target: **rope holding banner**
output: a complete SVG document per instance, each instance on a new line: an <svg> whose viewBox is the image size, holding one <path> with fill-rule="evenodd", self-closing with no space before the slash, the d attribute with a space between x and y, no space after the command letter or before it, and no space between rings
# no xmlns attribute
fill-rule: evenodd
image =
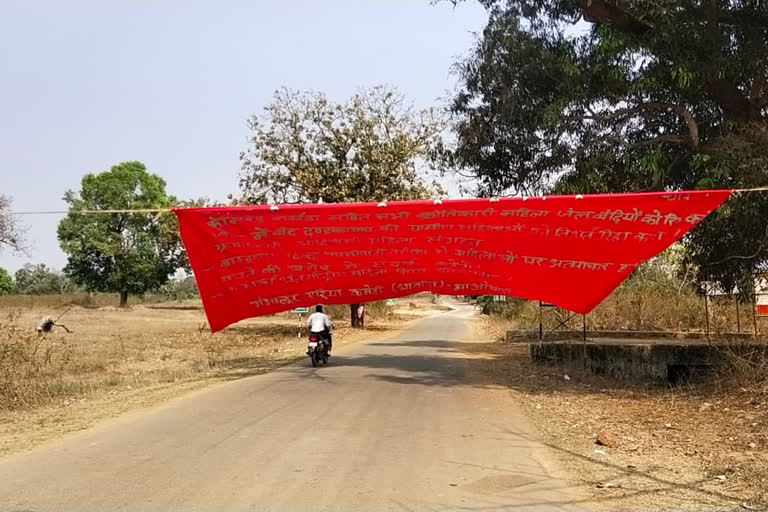
<svg viewBox="0 0 768 512"><path fill-rule="evenodd" d="M80 210L36 211L16 211L8 212L12 215L49 215L58 214L66 215L71 213L74 214L108 214L131 213L159 213L172 212L171 208L156 209L118 209L96 210Z"/></svg>
<svg viewBox="0 0 768 512"><path fill-rule="evenodd" d="M79 210L21 211L15 211L7 212L11 215L57 215L78 214L82 215L99 214L111 214L128 213L132 214L147 213L162 213L171 212L173 208L150 208L148 209L116 209L94 210ZM739 195L744 193L763 192L768 191L768 186L745 189L733 189L734 195ZM273 204L269 206L272 211L279 210L279 206ZM500 202L501 198L497 197L492 197L489 202ZM575 199L584 199L586 195L580 194L575 194ZM443 204L443 199L436 199L433 204L439 205ZM382 201L376 205L382 207L386 207L388 202ZM523 195L520 199L527 201L531 197ZM540 199L546 200L547 196L539 196ZM328 204L321 201L317 204Z"/></svg>

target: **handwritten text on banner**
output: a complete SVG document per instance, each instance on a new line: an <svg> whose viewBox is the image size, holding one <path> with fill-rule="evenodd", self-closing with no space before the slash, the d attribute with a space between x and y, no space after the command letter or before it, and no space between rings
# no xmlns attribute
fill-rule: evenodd
<svg viewBox="0 0 768 512"><path fill-rule="evenodd" d="M582 314L591 310L622 282L637 265L665 249L713 211L732 191L700 191L675 193L628 194L490 200L485 199L354 204L302 205L176 209L181 231L212 331L217 331L241 319L318 304L360 303L428 291L450 295L494 294L542 300Z"/></svg>

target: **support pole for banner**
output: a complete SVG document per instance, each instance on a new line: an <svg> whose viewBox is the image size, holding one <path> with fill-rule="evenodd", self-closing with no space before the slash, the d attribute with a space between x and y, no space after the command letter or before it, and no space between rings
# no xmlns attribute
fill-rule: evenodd
<svg viewBox="0 0 768 512"><path fill-rule="evenodd" d="M708 343L711 343L710 334L710 323L709 316L708 297L708 293L705 289L704 298L705 309L706 323L706 335Z"/></svg>
<svg viewBox="0 0 768 512"><path fill-rule="evenodd" d="M585 371L587 367L587 347L586 324L586 315L582 314L583 326L583 364Z"/></svg>
<svg viewBox="0 0 768 512"><path fill-rule="evenodd" d="M736 301L736 311L737 327L737 331L740 335L740 302L737 296Z"/></svg>
<svg viewBox="0 0 768 512"><path fill-rule="evenodd" d="M753 321L754 331L754 336L757 340L758 336L758 331L757 316L756 312L757 308L757 298L755 293L753 293L752 310Z"/></svg>
<svg viewBox="0 0 768 512"><path fill-rule="evenodd" d="M539 342L541 343L543 340L543 324L542 301L539 301Z"/></svg>
<svg viewBox="0 0 768 512"><path fill-rule="evenodd" d="M297 337L300 338L301 338L301 330L303 319L303 314L299 313L298 316L298 330Z"/></svg>

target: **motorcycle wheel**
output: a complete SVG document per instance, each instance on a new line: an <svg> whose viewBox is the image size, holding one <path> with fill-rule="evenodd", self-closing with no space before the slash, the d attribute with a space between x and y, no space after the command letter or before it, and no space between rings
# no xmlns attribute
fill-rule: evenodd
<svg viewBox="0 0 768 512"><path fill-rule="evenodd" d="M314 351L310 354L311 363L312 361L312 366L314 367L318 366L318 358L317 353L318 352Z"/></svg>

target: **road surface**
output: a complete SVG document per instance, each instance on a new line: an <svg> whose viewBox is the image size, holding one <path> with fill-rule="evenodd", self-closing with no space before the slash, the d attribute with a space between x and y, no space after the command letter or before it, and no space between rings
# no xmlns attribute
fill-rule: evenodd
<svg viewBox="0 0 768 512"><path fill-rule="evenodd" d="M306 360L270 373L219 385L151 410L138 413L40 447L34 451L0 460L0 510L156 511L238 510L582 510L578 496L561 481L547 449L532 440L531 429L506 390L475 384L461 346L471 338L467 320L472 309L460 305L456 311L425 318L397 337L340 348L328 367L313 369Z"/></svg>

